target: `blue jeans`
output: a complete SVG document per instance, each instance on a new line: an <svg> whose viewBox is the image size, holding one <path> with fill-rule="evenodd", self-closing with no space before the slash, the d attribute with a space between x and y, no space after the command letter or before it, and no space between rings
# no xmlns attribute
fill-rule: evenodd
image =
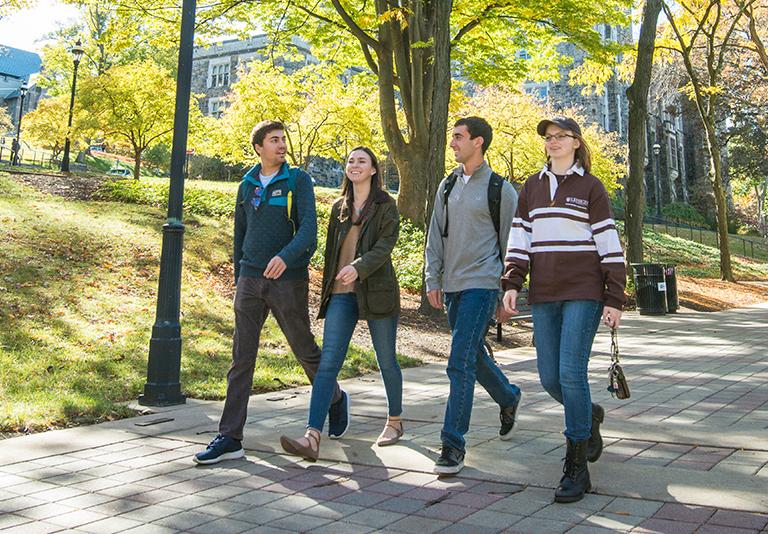
<svg viewBox="0 0 768 534"><path fill-rule="evenodd" d="M489 322L497 306L498 290L470 289L458 292L445 293L445 299L452 336L451 350L446 371L450 382L450 389L445 414L444 425L440 435L442 443L463 451L465 447L464 435L468 431L473 403L475 380L479 382L497 404L503 407L516 405L521 397L520 389L515 385L511 384L495 362L491 358L483 343Z"/></svg>
<svg viewBox="0 0 768 534"><path fill-rule="evenodd" d="M588 379L588 363L593 341L602 315L603 303L595 300L573 300L535 304L531 306L537 357L537 363L541 384L551 397L564 405L565 417L565 436L575 442L590 438L592 421L591 398Z"/></svg>
<svg viewBox="0 0 768 534"><path fill-rule="evenodd" d="M337 377L345 359L358 318L358 305L355 293L343 293L332 295L326 312L321 360L313 384L307 426L322 431L330 405ZM388 415L399 416L402 412L402 373L396 358L396 339L398 316L379 319L367 320L375 353L384 384L388 405Z"/></svg>

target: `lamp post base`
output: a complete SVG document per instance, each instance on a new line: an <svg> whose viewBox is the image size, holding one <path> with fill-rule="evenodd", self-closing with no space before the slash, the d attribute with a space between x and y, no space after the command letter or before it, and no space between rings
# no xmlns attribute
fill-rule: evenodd
<svg viewBox="0 0 768 534"><path fill-rule="evenodd" d="M138 401L140 405L149 406L167 406L185 404L186 397L181 391L180 378L181 342L181 331L179 323L163 322L154 326L150 343L147 380L144 387L144 394L139 396Z"/></svg>
<svg viewBox="0 0 768 534"><path fill-rule="evenodd" d="M180 385L176 383L176 387L174 391L169 391L167 387L161 386L153 387L153 385L145 384L145 393L138 396L138 401L139 405L146 406L161 407L179 405L186 403L186 396L180 392Z"/></svg>

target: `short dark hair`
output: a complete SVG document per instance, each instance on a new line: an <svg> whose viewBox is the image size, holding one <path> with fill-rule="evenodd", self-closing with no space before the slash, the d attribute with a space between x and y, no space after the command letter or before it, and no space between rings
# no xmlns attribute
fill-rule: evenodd
<svg viewBox="0 0 768 534"><path fill-rule="evenodd" d="M257 145L263 145L264 140L268 133L277 130L285 130L285 126L282 122L274 120L265 120L258 123L252 130L250 138L252 146Z"/></svg>
<svg viewBox="0 0 768 534"><path fill-rule="evenodd" d="M473 116L459 119L453 127L466 126L471 138L482 137L483 139L482 149L483 155L487 151L492 141L493 136L492 129L488 122L482 118Z"/></svg>

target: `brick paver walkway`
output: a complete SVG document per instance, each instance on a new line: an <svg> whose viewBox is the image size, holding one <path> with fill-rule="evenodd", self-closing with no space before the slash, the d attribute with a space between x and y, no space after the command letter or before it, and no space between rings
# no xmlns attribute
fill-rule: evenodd
<svg viewBox="0 0 768 534"><path fill-rule="evenodd" d="M279 454L279 434L300 435L305 421L308 387L253 397L246 433L247 459L205 467L193 466L190 457L214 436L222 403L196 402L133 419L6 440L0 467L0 529L4 532L158 532L401 532L422 534L432 532L571 532L768 533L768 344L768 306L711 314L688 313L654 318L629 315L620 333L623 361L633 391L631 400L613 400L605 390L609 338L600 333L590 375L594 399L606 407L605 451L599 462L590 466L595 489L581 502L564 506L552 503L553 488L559 478L563 455L562 410L538 386L533 349L518 349L497 355L506 372L524 391L519 424L511 441L498 440L498 410L486 394L478 389L465 468L458 478L438 478L430 472L439 448L439 432L448 388L442 365L404 370L406 439L394 447L378 448L372 445L382 426L386 403L379 377L362 377L344 383L352 398L353 422L349 434L339 441L322 440L322 461L310 464Z"/></svg>

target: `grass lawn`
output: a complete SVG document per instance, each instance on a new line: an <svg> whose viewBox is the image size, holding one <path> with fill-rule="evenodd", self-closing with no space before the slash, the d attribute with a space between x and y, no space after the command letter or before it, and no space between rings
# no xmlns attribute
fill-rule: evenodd
<svg viewBox="0 0 768 534"><path fill-rule="evenodd" d="M154 321L163 210L148 206L113 202L73 201L39 193L14 181L0 171L0 302L0 432L37 430L127 416L131 412L121 403L136 398L143 388L150 333ZM233 314L225 280L221 276L230 262L232 219L191 216L186 222L182 298L183 351L181 380L184 391L195 398L222 399L225 393L225 378L230 359ZM308 383L272 318L264 330L253 389L260 392ZM377 369L372 351L353 347L340 376L349 377ZM402 357L402 365L417 365L419 361Z"/></svg>
<svg viewBox="0 0 768 534"><path fill-rule="evenodd" d="M683 236L677 237L665 233L652 231L648 226L644 230L644 259L648 262L677 264L677 274L701 278L720 278L719 266L720 253L717 247L692 241ZM768 263L763 259L753 259L737 255L732 249L731 261L734 274L737 280L768 280Z"/></svg>

